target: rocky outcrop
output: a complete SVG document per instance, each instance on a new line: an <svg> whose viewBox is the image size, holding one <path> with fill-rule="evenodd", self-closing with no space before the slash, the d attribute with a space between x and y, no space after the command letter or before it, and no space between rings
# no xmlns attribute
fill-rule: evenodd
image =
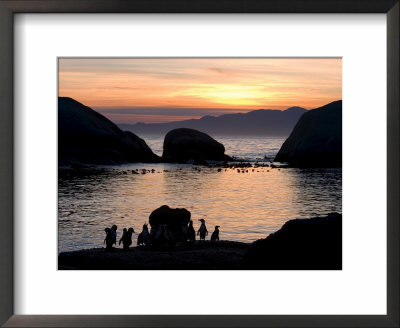
<svg viewBox="0 0 400 328"><path fill-rule="evenodd" d="M59 166L79 164L101 164L110 165L134 162L159 162L159 157L153 153L143 139L130 132L124 132L108 119L90 108L78 102L71 98L58 97L58 150Z"/></svg>
<svg viewBox="0 0 400 328"><path fill-rule="evenodd" d="M187 209L183 208L171 208L167 205L163 205L151 213L149 218L149 222L151 227L152 243L157 245L157 239L161 237L162 243L170 245L177 241L181 241L183 232L188 229L187 228L191 217L191 213Z"/></svg>
<svg viewBox="0 0 400 328"><path fill-rule="evenodd" d="M225 155L225 146L208 135L202 132L196 130L184 128L178 128L180 129L175 129L168 132L165 137L163 147L163 153L162 157L165 161L172 162L185 163L191 160L199 162L210 160L221 161L232 160L229 156Z"/></svg>
<svg viewBox="0 0 400 328"><path fill-rule="evenodd" d="M286 222L281 229L265 238L254 242L245 253L241 264L243 269L287 270L340 270L342 267L342 215L337 213L333 213L325 217L317 217L309 219L297 219Z"/></svg>
<svg viewBox="0 0 400 328"><path fill-rule="evenodd" d="M286 140L279 151L275 159L276 162L287 162L293 167L342 167L342 101L336 101L319 108L311 110L302 115L289 137Z"/></svg>

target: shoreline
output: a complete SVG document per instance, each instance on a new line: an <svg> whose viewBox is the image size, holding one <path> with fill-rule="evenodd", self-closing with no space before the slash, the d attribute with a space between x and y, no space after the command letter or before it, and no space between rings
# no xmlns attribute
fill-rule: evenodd
<svg viewBox="0 0 400 328"><path fill-rule="evenodd" d="M61 270L210 270L235 270L240 269L240 263L244 255L251 243L247 243L221 240L216 242L204 241L197 241L193 243L179 243L174 247L167 249L155 249L151 247L143 246L139 246L131 247L127 252L120 248L114 248L110 251L105 248L97 248L87 249L65 252L61 252L58 256L58 269Z"/></svg>
<svg viewBox="0 0 400 328"><path fill-rule="evenodd" d="M141 246L131 247L128 251L117 247L110 250L103 248L96 248L59 253L58 258L58 270L242 270L257 269L270 270L342 270L342 215L338 213L331 213L324 217L314 217L307 219L295 219L287 221L280 229L264 238L251 243L236 242L224 240L211 242L212 241L179 242L174 246L160 249L153 246Z"/></svg>

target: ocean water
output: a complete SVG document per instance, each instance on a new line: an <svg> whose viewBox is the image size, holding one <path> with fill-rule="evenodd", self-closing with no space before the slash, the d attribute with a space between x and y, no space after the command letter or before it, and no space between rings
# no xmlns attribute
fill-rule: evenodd
<svg viewBox="0 0 400 328"><path fill-rule="evenodd" d="M306 218L342 211L342 169L316 169L272 168L268 167L250 168L244 173L238 173L236 169L223 169L219 172L217 167L208 168L184 164L150 164L136 163L127 165L107 167L75 173L69 170L61 170L59 174L58 195L58 218L59 252L85 248L102 247L105 236L104 228L117 224L119 238L124 227L133 227L135 231L133 242L135 246L137 235L153 210L164 204L173 207L186 208L191 212L196 230L200 224L199 220L204 217L210 236L216 224L220 226L220 239L249 242L262 238L277 230L288 220L296 218ZM252 162L268 162L275 156L285 138L255 137L214 137L225 145L226 154ZM156 154L162 154L163 137L143 137ZM141 174L142 169L150 170L154 169L154 173ZM140 174L132 174L132 170L138 169Z"/></svg>

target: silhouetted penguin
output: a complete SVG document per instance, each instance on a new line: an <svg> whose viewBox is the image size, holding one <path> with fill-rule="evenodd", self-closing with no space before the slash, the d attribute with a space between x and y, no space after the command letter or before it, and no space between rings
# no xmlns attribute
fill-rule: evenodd
<svg viewBox="0 0 400 328"><path fill-rule="evenodd" d="M112 244L115 244L116 246L117 238L117 226L115 225L113 225L110 230L111 230L111 234Z"/></svg>
<svg viewBox="0 0 400 328"><path fill-rule="evenodd" d="M132 243L132 234L134 233L134 229L133 228L129 228L126 233L125 233L121 239L122 239L123 247L124 250L129 250L129 247Z"/></svg>
<svg viewBox="0 0 400 328"><path fill-rule="evenodd" d="M195 238L196 234L195 231L193 227L193 221L191 220L189 221L188 232L188 239L190 242L194 242L196 238L196 236Z"/></svg>
<svg viewBox="0 0 400 328"><path fill-rule="evenodd" d="M221 226L215 226L215 229L211 236L211 241L219 241L219 227Z"/></svg>
<svg viewBox="0 0 400 328"><path fill-rule="evenodd" d="M107 227L106 229L105 227L106 238L105 236L104 242L106 245L106 249L112 249L112 236L111 229Z"/></svg>
<svg viewBox="0 0 400 328"><path fill-rule="evenodd" d="M139 235L138 237L138 241L137 245L146 245L146 246L151 244L151 239L150 234L148 230L148 226L146 223L143 225L143 229L142 231Z"/></svg>
<svg viewBox="0 0 400 328"><path fill-rule="evenodd" d="M200 219L201 225L197 233L197 235L200 235L200 240L205 240L205 238L208 234L208 233L207 229L205 225L205 221L204 219Z"/></svg>

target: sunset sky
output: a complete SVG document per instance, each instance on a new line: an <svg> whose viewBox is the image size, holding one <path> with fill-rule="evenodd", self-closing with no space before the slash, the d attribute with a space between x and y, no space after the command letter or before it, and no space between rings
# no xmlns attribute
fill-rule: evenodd
<svg viewBox="0 0 400 328"><path fill-rule="evenodd" d="M257 109L285 109L292 106L299 106L309 109L318 107L342 98L342 62L340 58L293 59L261 58L125 58L96 59L92 58L61 59L59 61L59 96L70 97L98 111L116 123L157 122L175 121L191 118L199 118L205 115L219 115L227 113L246 112Z"/></svg>

